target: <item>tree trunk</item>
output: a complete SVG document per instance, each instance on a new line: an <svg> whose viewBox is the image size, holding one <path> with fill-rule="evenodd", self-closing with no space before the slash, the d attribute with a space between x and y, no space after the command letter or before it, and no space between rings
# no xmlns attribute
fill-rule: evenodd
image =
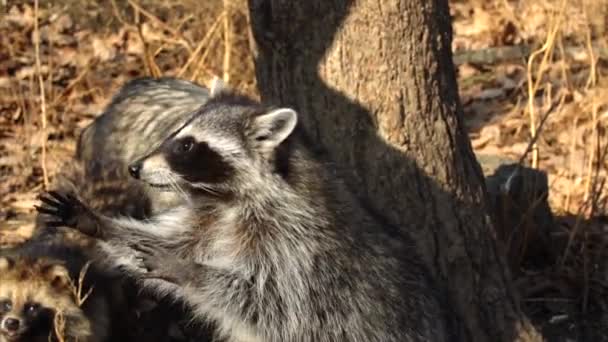
<svg viewBox="0 0 608 342"><path fill-rule="evenodd" d="M486 211L481 170L476 161L463 124L451 51L451 24L447 0L302 0L249 0L250 13L256 48L256 72L262 98L264 102L293 106L301 113L301 120L314 140L322 143L336 162L353 172L349 184L363 201L377 214L411 234L418 242L420 251L445 295L445 309L450 312L452 333L461 341L488 341L541 340L520 310L502 254L498 251L492 227Z"/></svg>

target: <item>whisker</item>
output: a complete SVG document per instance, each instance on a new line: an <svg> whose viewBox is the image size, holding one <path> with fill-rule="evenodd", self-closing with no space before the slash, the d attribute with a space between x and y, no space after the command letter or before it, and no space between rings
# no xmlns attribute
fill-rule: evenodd
<svg viewBox="0 0 608 342"><path fill-rule="evenodd" d="M167 174L168 177L171 185L175 190L178 193L188 202L190 201L190 197L183 189L179 184L178 180L178 176L176 176L173 174Z"/></svg>
<svg viewBox="0 0 608 342"><path fill-rule="evenodd" d="M193 187L201 189L210 193L214 195L220 195L220 193L218 191L207 185L198 183L199 184L194 184L192 185Z"/></svg>
<svg viewBox="0 0 608 342"><path fill-rule="evenodd" d="M156 170L153 174L161 184L168 186L170 188L186 201L190 202L191 198L180 184L185 183L181 176L176 174L170 170L165 168ZM211 186L204 184L199 183L190 185L194 187L202 190L216 196L220 195L220 192Z"/></svg>

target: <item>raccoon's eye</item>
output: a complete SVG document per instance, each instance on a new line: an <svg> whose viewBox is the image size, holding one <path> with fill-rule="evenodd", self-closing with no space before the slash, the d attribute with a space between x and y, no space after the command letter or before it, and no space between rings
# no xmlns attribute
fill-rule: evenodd
<svg viewBox="0 0 608 342"><path fill-rule="evenodd" d="M192 138L188 137L189 138L185 138L178 141L176 141L176 144L174 150L177 153L184 153L188 152L192 149L194 145L194 141Z"/></svg>
<svg viewBox="0 0 608 342"><path fill-rule="evenodd" d="M0 310L8 312L9 311L12 309L12 303L8 300L3 300L5 301L0 301Z"/></svg>
<svg viewBox="0 0 608 342"><path fill-rule="evenodd" d="M24 307L26 314L30 314L31 315L35 314L39 311L40 307L40 305L36 303L29 303L31 304L26 304Z"/></svg>

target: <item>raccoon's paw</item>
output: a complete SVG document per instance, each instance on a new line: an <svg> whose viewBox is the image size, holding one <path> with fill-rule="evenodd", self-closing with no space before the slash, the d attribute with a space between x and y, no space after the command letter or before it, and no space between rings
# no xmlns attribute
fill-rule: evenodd
<svg viewBox="0 0 608 342"><path fill-rule="evenodd" d="M63 195L55 191L49 191L48 193L42 194L39 198L43 204L42 206L34 206L39 213L50 215L53 219L45 222L47 227L56 227L63 226L77 229L83 233L91 236L95 236L98 230L96 222L96 215L86 206L71 194L67 194Z"/></svg>
<svg viewBox="0 0 608 342"><path fill-rule="evenodd" d="M42 206L35 206L36 210L40 213L51 216L54 220L45 222L48 227L52 227L65 226L74 228L77 224L78 206L82 204L70 194L63 195L55 191L50 191L50 192L40 195L38 199L42 202Z"/></svg>
<svg viewBox="0 0 608 342"><path fill-rule="evenodd" d="M138 259L140 260L146 271L144 274L140 275L140 278L145 279L153 279L162 280L170 283L177 284L183 280L180 276L180 270L184 270L184 264L175 256L167 252L162 250L158 247L150 246L145 244L141 244L133 247L139 254Z"/></svg>

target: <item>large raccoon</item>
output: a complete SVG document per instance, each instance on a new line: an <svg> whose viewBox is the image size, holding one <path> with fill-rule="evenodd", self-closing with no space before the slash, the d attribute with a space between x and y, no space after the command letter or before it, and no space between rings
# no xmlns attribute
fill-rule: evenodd
<svg viewBox="0 0 608 342"><path fill-rule="evenodd" d="M297 113L291 108L268 108L248 98L213 86L211 99L188 121L153 151L130 166L130 174L160 191L175 192L189 198L183 204L144 221L107 217L92 210L70 194L51 193L42 197L44 204L38 211L55 217L54 225L66 225L114 245L132 246L140 254L127 258L116 251L107 256L121 263L147 287L159 293L184 299L192 308L197 317L209 317L217 323L221 334L233 341L447 341L446 327L438 298L412 240L395 229L379 224L362 208L337 175L335 168L316 155L297 123Z"/></svg>
<svg viewBox="0 0 608 342"><path fill-rule="evenodd" d="M26 246L4 253L0 257L0 342L33 342L60 341L79 342L116 341L117 335L111 337L111 321L113 314L112 310L108 280L100 277L95 267L85 262L86 258L75 249L67 247L58 248L50 244L26 242Z"/></svg>
<svg viewBox="0 0 608 342"><path fill-rule="evenodd" d="M126 83L117 93L102 114L83 130L78 140L76 158L85 166L85 176L90 181L107 180L108 170L114 170L116 180L127 183L132 181L127 172L127 165L135 159L147 154L158 146L174 131L183 125L195 111L209 99L209 89L187 81L166 77L157 79L151 78L139 78ZM149 196L142 192L143 198L149 197L155 199L150 205L151 211L160 211L173 206L181 198L171 193L159 193ZM146 188L140 183L133 183L129 187L140 187L143 192Z"/></svg>

